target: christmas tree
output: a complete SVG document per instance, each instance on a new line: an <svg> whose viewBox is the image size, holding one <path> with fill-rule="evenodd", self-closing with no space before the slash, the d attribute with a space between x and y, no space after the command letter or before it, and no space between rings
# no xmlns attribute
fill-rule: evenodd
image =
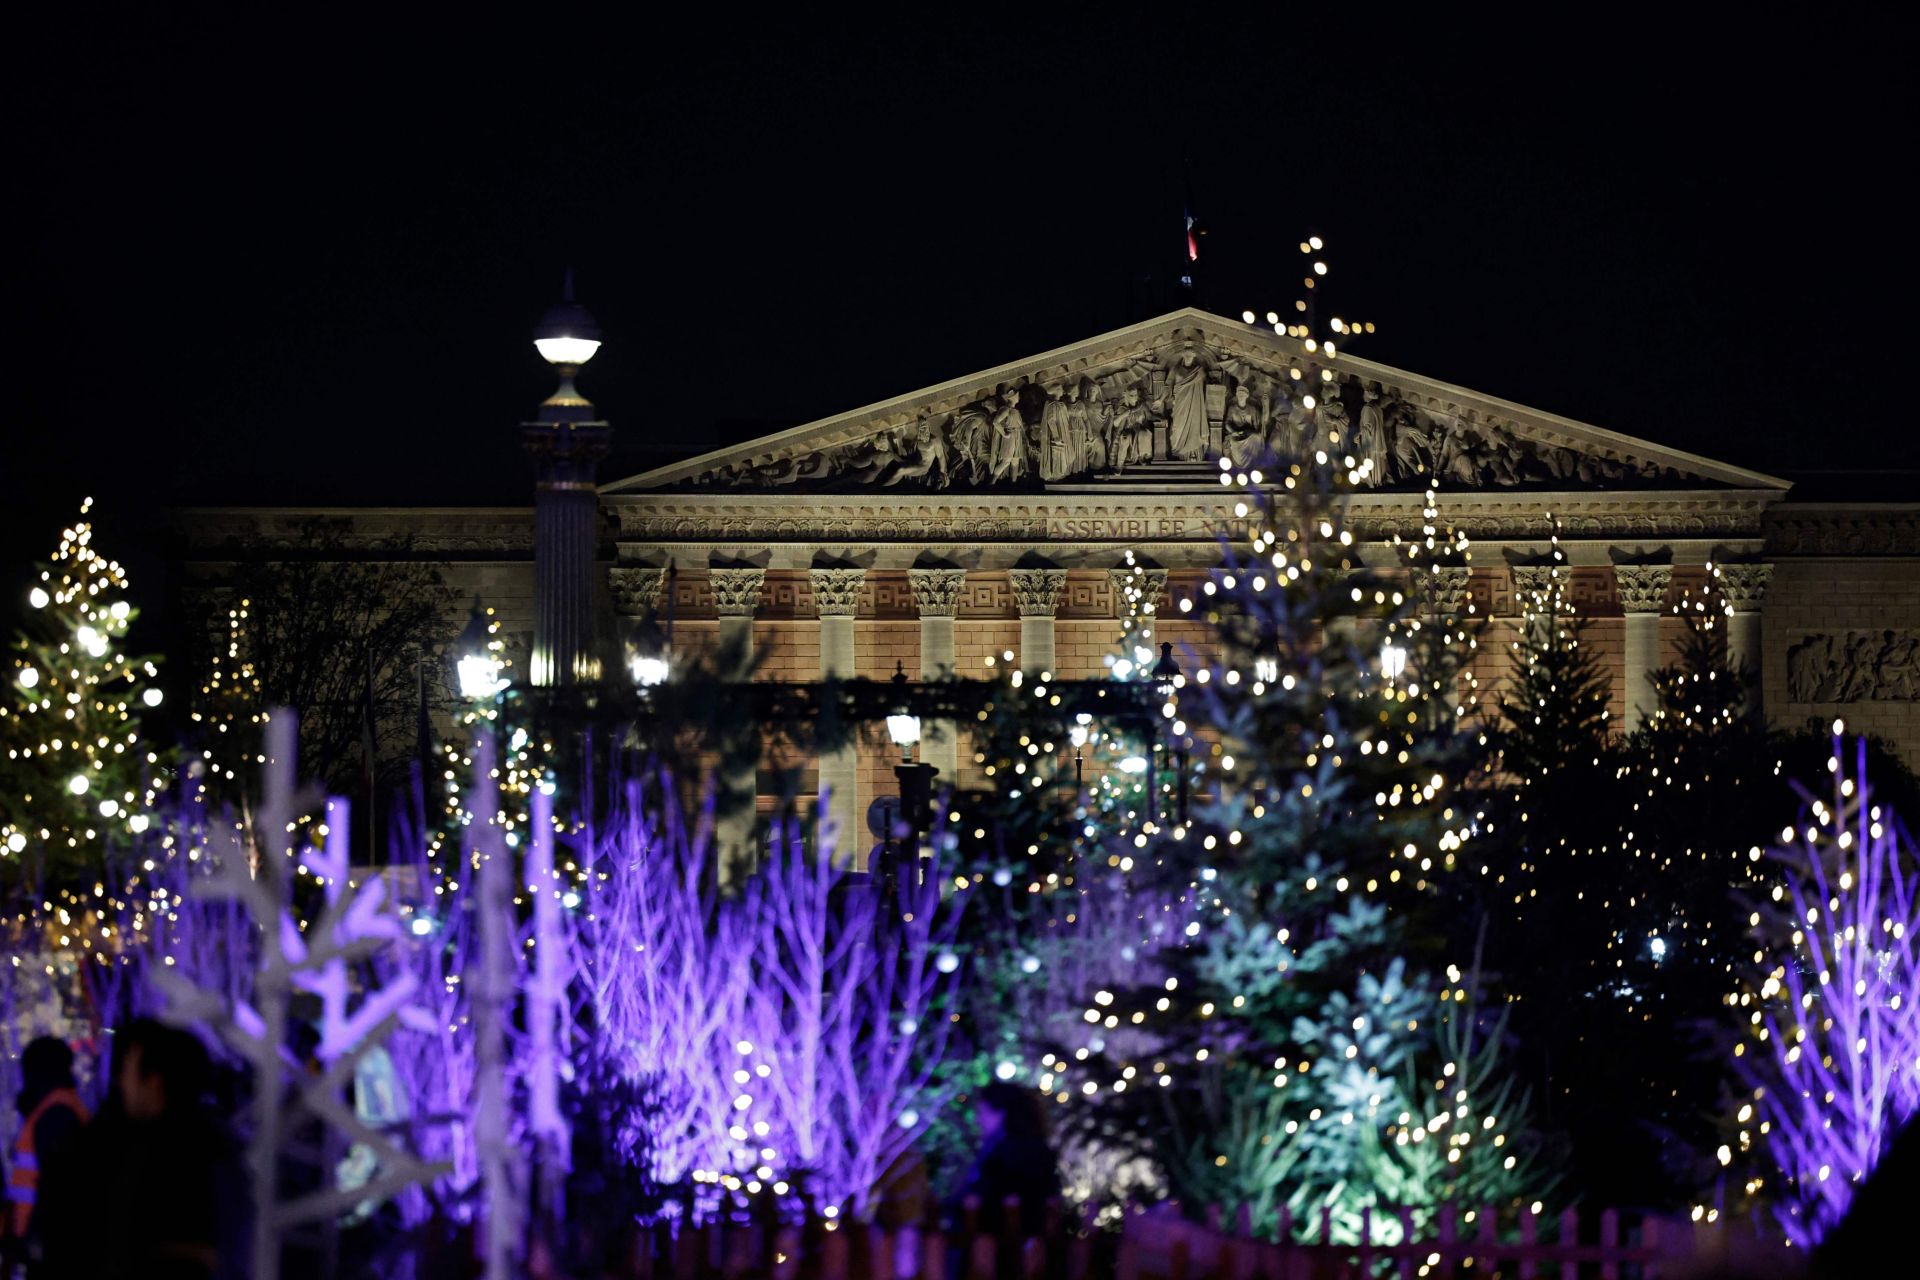
<svg viewBox="0 0 1920 1280"><path fill-rule="evenodd" d="M1191 820L1169 805L1109 856L1133 862L1135 982L1094 992L1084 1012L1085 1037L1051 1058L1044 1084L1114 1142L1128 1137L1156 1156L1176 1199L1244 1211L1269 1226L1283 1209L1311 1225L1329 1210L1336 1235L1352 1239L1361 1209L1384 1204L1388 1186L1427 1207L1449 1199L1508 1205L1535 1198L1545 1186L1525 1163L1525 1106L1494 1067L1504 1029L1474 1012L1476 980L1442 960L1441 893L1476 822L1464 786L1478 771L1478 737L1459 733L1448 701L1466 645L1422 643L1432 631L1463 637L1460 618L1420 616L1405 581L1361 566L1343 522L1345 496L1362 477L1336 433L1297 462L1278 465L1278 482L1235 512L1253 525L1250 541L1182 607L1215 625L1220 655L1166 689L1164 736L1202 759ZM1437 529L1407 550L1419 576L1462 550ZM1329 399L1346 393L1331 375L1317 386ZM1423 668L1407 666L1409 648L1423 654Z"/></svg>
<svg viewBox="0 0 1920 1280"><path fill-rule="evenodd" d="M12 881L47 886L95 882L110 851L149 827L163 771L162 756L145 744L139 715L161 702L156 661L128 654L125 641L138 612L130 605L125 569L94 549L89 500L82 504L82 519L63 531L52 560L42 567L27 599L32 613L15 640L0 713L0 845Z"/></svg>

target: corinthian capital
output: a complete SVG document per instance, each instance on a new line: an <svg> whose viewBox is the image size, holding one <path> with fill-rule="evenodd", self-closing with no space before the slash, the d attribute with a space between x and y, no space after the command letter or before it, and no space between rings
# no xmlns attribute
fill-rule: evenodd
<svg viewBox="0 0 1920 1280"><path fill-rule="evenodd" d="M1158 612L1168 586L1168 573L1166 569L1122 566L1109 569L1108 574L1113 594L1113 600L1116 617L1124 619L1131 615L1130 603L1136 604L1139 612ZM1138 593L1137 602L1129 602L1129 591Z"/></svg>
<svg viewBox="0 0 1920 1280"><path fill-rule="evenodd" d="M1444 617L1461 615L1465 611L1471 575L1471 569L1463 565L1435 565L1429 571L1436 616Z"/></svg>
<svg viewBox="0 0 1920 1280"><path fill-rule="evenodd" d="M1624 611L1631 614L1659 613L1663 611L1666 596L1672 577L1672 565L1646 564L1639 565L1617 564L1614 569L1618 594Z"/></svg>
<svg viewBox="0 0 1920 1280"><path fill-rule="evenodd" d="M750 617L754 614L761 595L765 574L765 569L753 567L730 567L709 569L709 579L717 614L724 617Z"/></svg>
<svg viewBox="0 0 1920 1280"><path fill-rule="evenodd" d="M859 568L813 568L810 572L816 614L820 617L853 617L856 613L866 570Z"/></svg>
<svg viewBox="0 0 1920 1280"><path fill-rule="evenodd" d="M1547 565L1512 565L1511 570L1516 592L1531 595L1543 593L1550 590L1552 582L1553 566ZM1516 606L1524 608L1524 603L1516 600Z"/></svg>
<svg viewBox="0 0 1920 1280"><path fill-rule="evenodd" d="M1009 579L1015 596L1019 614L1023 617L1042 616L1052 617L1056 612L1059 596L1067 577L1066 570L1039 568L1016 568L1009 571Z"/></svg>
<svg viewBox="0 0 1920 1280"><path fill-rule="evenodd" d="M966 570L954 568L911 568L909 572L910 585L918 612L923 616L950 617L955 615L960 594L964 586Z"/></svg>
<svg viewBox="0 0 1920 1280"><path fill-rule="evenodd" d="M664 569L628 566L615 566L609 569L609 587L616 611L621 616L638 617L657 611L667 573Z"/></svg>
<svg viewBox="0 0 1920 1280"><path fill-rule="evenodd" d="M1734 611L1742 613L1759 613L1774 568L1772 564L1756 563L1720 564L1718 586Z"/></svg>

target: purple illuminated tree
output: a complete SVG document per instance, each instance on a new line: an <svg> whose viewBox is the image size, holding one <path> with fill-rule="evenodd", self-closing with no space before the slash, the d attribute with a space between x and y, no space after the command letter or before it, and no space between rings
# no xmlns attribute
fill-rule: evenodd
<svg viewBox="0 0 1920 1280"><path fill-rule="evenodd" d="M1778 1170L1782 1184L1771 1189L1775 1215L1790 1239L1803 1246L1815 1244L1836 1224L1902 1121L1920 1109L1920 858L1902 826L1867 793L1865 742L1856 743L1852 770L1835 734L1831 801L1810 798L1806 820L1774 856L1784 871L1781 883L1754 916L1764 958L1750 990L1736 998L1750 1025L1751 1037L1735 1048L1749 1095L1738 1104L1736 1141L1718 1152L1723 1165L1759 1144ZM1748 1191L1765 1192L1762 1174L1749 1181Z"/></svg>
<svg viewBox="0 0 1920 1280"><path fill-rule="evenodd" d="M585 887L576 944L578 1022L593 1031L580 1044L582 1075L605 1113L600 1119L619 1158L639 1164L658 1185L676 1185L696 1172L717 1170L733 1112L726 1059L739 1039L751 969L741 959L751 952L751 937L738 936L743 920L737 912L721 913L704 887L704 869L711 850L711 821L687 828L670 778L662 774L653 788L629 779L622 806L600 831Z"/></svg>
<svg viewBox="0 0 1920 1280"><path fill-rule="evenodd" d="M965 893L941 900L938 858L931 861L921 885L904 875L893 897L874 882L853 879L830 848L808 847L795 830L770 842L769 858L733 907L750 923L754 980L747 993L745 1029L735 1049L742 1063L731 1067L737 1087L731 1104L756 1127L737 1125L730 1134L743 1150L776 1152L755 1170L780 1162L810 1175L812 1191L828 1215L869 1216L895 1165L913 1143L942 1099L933 1085L947 1042L959 960L952 948Z"/></svg>

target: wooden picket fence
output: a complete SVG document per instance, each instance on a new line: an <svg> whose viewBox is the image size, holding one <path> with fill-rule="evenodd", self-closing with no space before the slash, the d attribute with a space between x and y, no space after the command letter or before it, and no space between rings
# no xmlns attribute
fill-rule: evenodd
<svg viewBox="0 0 1920 1280"><path fill-rule="evenodd" d="M1738 1262L1743 1274L1767 1274L1769 1258L1787 1266L1778 1246L1736 1226L1603 1211L1584 1220L1571 1210L1555 1219L1523 1212L1502 1232L1492 1209L1463 1213L1446 1206L1433 1213L1422 1235L1411 1209L1365 1215L1361 1244L1300 1243L1290 1216L1266 1239L1226 1228L1215 1213L1205 1225L1184 1219L1171 1205L1128 1212L1117 1231L1090 1228L1052 1212L1043 1235L993 1234L813 1222L806 1225L718 1224L654 1234L634 1242L633 1280L1072 1280L1458 1280L1491 1276L1532 1280L1664 1280L1709 1274ZM1018 1223L1017 1207L1010 1203L1005 1221Z"/></svg>

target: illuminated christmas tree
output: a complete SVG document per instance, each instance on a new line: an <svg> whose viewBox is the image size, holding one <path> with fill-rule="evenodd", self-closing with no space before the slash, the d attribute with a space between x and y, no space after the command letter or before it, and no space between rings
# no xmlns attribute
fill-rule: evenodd
<svg viewBox="0 0 1920 1280"><path fill-rule="evenodd" d="M122 566L94 549L92 526L84 518L63 531L52 561L43 566L27 597L32 611L13 645L0 712L0 844L11 880L36 884L93 883L109 852L150 826L164 762L141 735L140 713L161 702L156 661L130 655L124 646L137 613L127 598L127 578Z"/></svg>

